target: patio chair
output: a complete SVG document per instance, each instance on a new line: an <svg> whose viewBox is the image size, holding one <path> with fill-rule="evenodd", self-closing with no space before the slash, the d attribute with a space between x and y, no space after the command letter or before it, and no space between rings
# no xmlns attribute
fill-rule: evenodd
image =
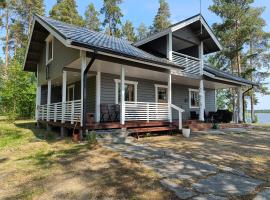
<svg viewBox="0 0 270 200"><path fill-rule="evenodd" d="M115 121L120 121L120 105L119 104L115 104L111 106L111 110L110 111L112 120L113 118L114 120Z"/></svg>
<svg viewBox="0 0 270 200"><path fill-rule="evenodd" d="M196 111L190 111L190 119L193 120L198 120L199 118L199 114L196 113Z"/></svg>
<svg viewBox="0 0 270 200"><path fill-rule="evenodd" d="M100 122L111 121L111 115L110 113L108 104L100 104L100 111L101 115ZM107 118L104 117L108 116L107 117ZM105 120L106 119L108 120Z"/></svg>

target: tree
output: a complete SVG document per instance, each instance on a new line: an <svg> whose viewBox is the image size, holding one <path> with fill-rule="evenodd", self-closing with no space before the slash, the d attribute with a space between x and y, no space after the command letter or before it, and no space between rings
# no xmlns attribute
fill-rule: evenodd
<svg viewBox="0 0 270 200"><path fill-rule="evenodd" d="M101 30L100 27L101 24L99 18L99 12L97 11L96 10L93 3L90 3L85 13L85 25L88 29L96 31L100 31Z"/></svg>
<svg viewBox="0 0 270 200"><path fill-rule="evenodd" d="M241 0L237 1L219 0L213 0L213 5L209 9L222 18L220 23L215 23L213 26L214 31L221 41L223 45L223 50L217 53L208 60L218 68L229 71L236 74L241 77L248 78L253 81L257 81L254 78L256 74L264 80L266 76L265 72L261 73L259 67L254 68L252 67L248 67L247 61L251 59L253 53L249 52L248 47L253 48L249 44L251 40L253 40L253 45L259 45L263 51L257 53L257 57L265 57L265 53L262 52L266 50L266 46L262 47L260 44L259 40L255 41L252 38L257 29L260 33L265 25L262 20L261 15L263 11L259 8L255 8L251 6L254 0ZM235 112L235 107L236 101L235 97L236 91L232 89L229 91L231 98L230 104ZM259 65L263 65L262 64L261 60Z"/></svg>
<svg viewBox="0 0 270 200"><path fill-rule="evenodd" d="M81 16L78 14L76 1L74 0L57 0L57 2L50 11L49 13L52 18L71 24L77 25L79 26L83 26L84 22Z"/></svg>
<svg viewBox="0 0 270 200"><path fill-rule="evenodd" d="M149 30L148 32L148 28L143 24L145 23L141 23L139 27L137 29L137 38L140 40L147 37Z"/></svg>
<svg viewBox="0 0 270 200"><path fill-rule="evenodd" d="M135 42L136 40L136 36L134 30L134 28L131 21L127 20L123 27L122 28L122 36L126 39L132 42Z"/></svg>
<svg viewBox="0 0 270 200"><path fill-rule="evenodd" d="M107 34L110 35L114 36L119 37L121 36L121 32L119 28L119 25L121 25L121 19L123 16L123 15L119 6L120 3L122 3L122 0L104 0L103 2L103 6L101 9L100 13L103 14L104 14L104 20L102 24L105 28Z"/></svg>
<svg viewBox="0 0 270 200"><path fill-rule="evenodd" d="M171 17L169 6L166 0L159 0L159 2L160 6L154 19L153 26L153 31L151 32L159 32L167 28L171 25L170 20L170 15Z"/></svg>

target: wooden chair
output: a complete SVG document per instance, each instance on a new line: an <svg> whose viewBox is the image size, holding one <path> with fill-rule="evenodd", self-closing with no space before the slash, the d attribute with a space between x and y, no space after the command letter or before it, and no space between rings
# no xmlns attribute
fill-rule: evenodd
<svg viewBox="0 0 270 200"><path fill-rule="evenodd" d="M119 104L115 104L111 106L111 112L110 110L111 116L111 118L114 118L114 121L120 121L120 105Z"/></svg>
<svg viewBox="0 0 270 200"><path fill-rule="evenodd" d="M107 116L107 121L111 121L111 115L110 113L108 104L100 104L100 109L101 115L100 122L105 122L105 116Z"/></svg>

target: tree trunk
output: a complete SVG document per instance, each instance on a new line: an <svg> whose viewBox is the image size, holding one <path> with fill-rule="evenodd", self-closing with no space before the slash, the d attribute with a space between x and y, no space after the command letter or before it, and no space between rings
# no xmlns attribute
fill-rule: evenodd
<svg viewBox="0 0 270 200"><path fill-rule="evenodd" d="M9 55L9 11L7 7L5 13L6 22L5 27L6 31L6 35L5 42L6 40L5 53L5 65L3 73L4 77L6 78L8 69Z"/></svg>
<svg viewBox="0 0 270 200"><path fill-rule="evenodd" d="M251 103L250 102L251 109L251 122L254 123L255 123L256 119L255 118L254 103L254 95L252 90L251 93L250 99Z"/></svg>
<svg viewBox="0 0 270 200"><path fill-rule="evenodd" d="M251 90L250 93L250 100L251 116L251 122L254 123L255 123L256 120L255 119L254 103L254 90ZM252 56L253 52L253 39L251 35L250 42L250 53ZM253 70L253 59L251 56L250 61L250 65ZM253 81L253 72L251 72L251 81Z"/></svg>

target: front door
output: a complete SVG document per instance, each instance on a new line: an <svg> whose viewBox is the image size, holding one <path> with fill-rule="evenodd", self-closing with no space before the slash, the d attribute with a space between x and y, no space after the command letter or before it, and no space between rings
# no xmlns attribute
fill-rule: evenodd
<svg viewBox="0 0 270 200"><path fill-rule="evenodd" d="M168 103L168 90L167 86L157 86L156 89L156 102L159 103Z"/></svg>

